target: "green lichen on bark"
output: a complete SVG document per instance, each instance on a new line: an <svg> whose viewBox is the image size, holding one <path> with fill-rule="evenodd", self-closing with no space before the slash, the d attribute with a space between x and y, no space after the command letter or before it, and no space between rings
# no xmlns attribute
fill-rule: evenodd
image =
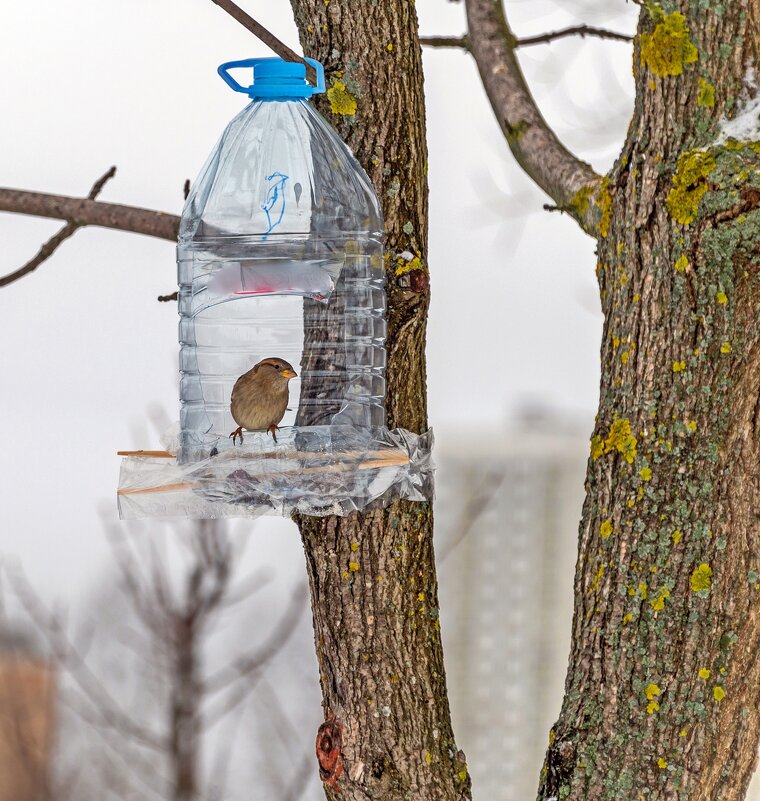
<svg viewBox="0 0 760 801"><path fill-rule="evenodd" d="M612 198L609 189L609 179L606 175L601 181L597 192L595 196L595 201L599 209L600 215L598 226L600 237L607 238L611 221L612 205Z"/></svg>
<svg viewBox="0 0 760 801"><path fill-rule="evenodd" d="M642 33L640 43L641 63L649 68L654 75L660 77L680 75L684 70L684 65L698 61L698 50L690 40L686 17L677 11L667 15L663 15L651 33Z"/></svg>
<svg viewBox="0 0 760 801"><path fill-rule="evenodd" d="M607 175L600 179L580 187L572 197L569 203L569 209L575 218L583 225L584 229L588 230L594 234L605 238L608 234L611 218L612 199L609 189L609 179Z"/></svg>
<svg viewBox="0 0 760 801"><path fill-rule="evenodd" d="M698 93L697 104L702 107L711 108L715 106L715 89L714 85L704 79L700 79L699 84L699 89Z"/></svg>
<svg viewBox="0 0 760 801"><path fill-rule="evenodd" d="M708 189L706 178L715 168L715 160L711 153L699 150L695 150L684 153L679 157L677 167L672 179L672 187L666 199L666 204L669 212L675 221L684 225L690 224L696 217L700 201Z"/></svg>
<svg viewBox="0 0 760 801"><path fill-rule="evenodd" d="M574 212L577 217L581 218L585 217L588 212L592 198L596 189L596 184L592 183L583 186L574 194L570 201L570 209Z"/></svg>

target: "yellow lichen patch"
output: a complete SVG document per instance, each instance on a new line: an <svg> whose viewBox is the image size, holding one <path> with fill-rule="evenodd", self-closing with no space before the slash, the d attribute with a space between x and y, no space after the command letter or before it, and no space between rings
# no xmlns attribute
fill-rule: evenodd
<svg viewBox="0 0 760 801"><path fill-rule="evenodd" d="M706 680L710 678L711 672L708 668L704 667L701 667L698 672L698 676L702 679Z"/></svg>
<svg viewBox="0 0 760 801"><path fill-rule="evenodd" d="M626 350L621 355L620 359L622 364L625 365L628 363L630 356L630 351Z"/></svg>
<svg viewBox="0 0 760 801"><path fill-rule="evenodd" d="M657 711L659 711L660 707L659 703L655 701L652 701L647 704L646 710L648 714L652 714Z"/></svg>
<svg viewBox="0 0 760 801"><path fill-rule="evenodd" d="M703 79L699 79L699 89L697 103L699 106L712 108L715 104L715 87L710 83Z"/></svg>
<svg viewBox="0 0 760 801"><path fill-rule="evenodd" d="M641 44L641 63L649 68L653 74L659 77L678 75L682 73L686 64L697 62L698 56L698 50L690 40L685 16L677 11L663 16L651 33L643 33L640 40Z"/></svg>
<svg viewBox="0 0 760 801"><path fill-rule="evenodd" d="M630 622L633 618L633 617L632 613L627 613L623 618L623 624L626 624Z"/></svg>
<svg viewBox="0 0 760 801"><path fill-rule="evenodd" d="M403 259L398 260L399 266L395 269L395 274L399 276L415 270L426 270L418 252L415 257L407 261Z"/></svg>
<svg viewBox="0 0 760 801"><path fill-rule="evenodd" d="M600 457L604 452L604 445L602 440L600 436L596 435L591 438L590 445L591 456L594 461Z"/></svg>
<svg viewBox="0 0 760 801"><path fill-rule="evenodd" d="M585 216L589 209L593 193L595 188L595 184L587 184L576 191L570 201L570 206L577 216L581 218Z"/></svg>
<svg viewBox="0 0 760 801"><path fill-rule="evenodd" d="M630 422L627 418L621 418L615 420L610 426L607 437L604 441L604 453L615 451L619 452L629 464L633 463L636 455L637 438L632 434Z"/></svg>
<svg viewBox="0 0 760 801"><path fill-rule="evenodd" d="M465 763L465 766L459 771L457 775L460 780L460 781L464 782L467 778L467 767Z"/></svg>
<svg viewBox="0 0 760 801"><path fill-rule="evenodd" d="M602 539L606 539L610 537L613 531L613 527L611 522L608 518L600 525L600 534Z"/></svg>
<svg viewBox="0 0 760 801"><path fill-rule="evenodd" d="M576 217L582 220L594 206L599 211L598 232L604 238L608 236L611 219L612 199L608 188L609 179L605 177L600 181L584 185L577 190L569 201L569 207Z"/></svg>
<svg viewBox="0 0 760 801"><path fill-rule="evenodd" d="M650 683L645 689L644 692L647 700L651 701L656 697L660 695L660 689L658 685L654 683Z"/></svg>
<svg viewBox="0 0 760 801"><path fill-rule="evenodd" d="M655 598L649 600L649 602L655 611L659 611L665 608L665 600L670 597L670 592L667 587L661 587L658 591L658 593Z"/></svg>
<svg viewBox="0 0 760 801"><path fill-rule="evenodd" d="M641 582L638 586L638 591L640 595L642 600L647 599L648 593L648 587L645 582Z"/></svg>
<svg viewBox="0 0 760 801"><path fill-rule="evenodd" d="M727 295L722 291L718 291L716 295L716 301L720 304L726 304L728 300L728 299Z"/></svg>
<svg viewBox="0 0 760 801"><path fill-rule="evenodd" d="M679 733L679 736L682 737L686 737L688 733L687 729L683 728Z"/></svg>
<svg viewBox="0 0 760 801"><path fill-rule="evenodd" d="M713 688L713 696L716 701L720 702L724 698L726 694L724 689L718 685Z"/></svg>
<svg viewBox="0 0 760 801"><path fill-rule="evenodd" d="M599 567L595 575L591 588L592 592L598 591L602 577L604 572L605 566L603 563Z"/></svg>
<svg viewBox="0 0 760 801"><path fill-rule="evenodd" d="M686 424L686 429L692 433L696 432L697 428L697 424L696 421L688 421Z"/></svg>
<svg viewBox="0 0 760 801"><path fill-rule="evenodd" d="M425 761L426 761L428 765L432 764L433 758L430 752L426 752L425 757Z"/></svg>
<svg viewBox="0 0 760 801"><path fill-rule="evenodd" d="M675 545L677 545L680 541L682 537L682 532L677 529L672 532L672 538Z"/></svg>
<svg viewBox="0 0 760 801"><path fill-rule="evenodd" d="M386 46L386 50L389 52L392 52L394 48L393 44L389 42Z"/></svg>
<svg viewBox="0 0 760 801"><path fill-rule="evenodd" d="M330 104L331 111L335 114L347 116L351 116L355 114L357 110L357 103L355 98L347 91L346 86L342 81L336 80L331 87L327 90L326 94Z"/></svg>
<svg viewBox="0 0 760 801"><path fill-rule="evenodd" d="M645 467L640 470L639 475L643 481L650 481L652 477L652 471L650 467Z"/></svg>
<svg viewBox="0 0 760 801"><path fill-rule="evenodd" d="M425 596L426 597L424 592L419 592L417 596L417 600L421 602L425 600Z"/></svg>
<svg viewBox="0 0 760 801"><path fill-rule="evenodd" d="M666 206L671 216L675 221L685 225L691 223L696 216L700 201L708 189L706 178L716 167L715 159L709 152L698 150L683 152L679 157L676 170L672 180L672 187L666 199Z"/></svg>
<svg viewBox="0 0 760 801"><path fill-rule="evenodd" d="M604 239L608 236L612 212L612 198L608 188L609 178L605 176L602 180L595 198L596 203L600 209L599 232Z"/></svg>
<svg viewBox="0 0 760 801"><path fill-rule="evenodd" d="M659 757L657 763L659 768L661 769L665 769L668 767L668 763L663 757Z"/></svg>
<svg viewBox="0 0 760 801"><path fill-rule="evenodd" d="M359 569L359 563L352 561L350 562L349 563L349 570L352 572L357 572Z"/></svg>
<svg viewBox="0 0 760 801"><path fill-rule="evenodd" d="M707 563L701 563L692 573L690 579L690 585L693 592L708 591L711 587L713 571Z"/></svg>
<svg viewBox="0 0 760 801"><path fill-rule="evenodd" d="M359 543L357 542L352 542L350 547L352 552L356 552L357 551L359 547Z"/></svg>
<svg viewBox="0 0 760 801"><path fill-rule="evenodd" d="M676 261L674 266L677 271L681 272L685 272L689 265L689 262L686 256L682 254Z"/></svg>
<svg viewBox="0 0 760 801"><path fill-rule="evenodd" d="M675 373L683 372L686 368L686 361L674 361L672 365L672 371Z"/></svg>
<svg viewBox="0 0 760 801"><path fill-rule="evenodd" d="M727 354L731 353L732 349L731 342L727 341L722 344L720 348L720 352L723 354Z"/></svg>

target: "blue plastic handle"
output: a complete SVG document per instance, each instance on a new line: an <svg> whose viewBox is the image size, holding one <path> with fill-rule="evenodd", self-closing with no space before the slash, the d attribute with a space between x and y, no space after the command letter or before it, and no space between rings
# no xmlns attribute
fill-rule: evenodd
<svg viewBox="0 0 760 801"><path fill-rule="evenodd" d="M234 91L247 94L251 94L251 89L255 87L255 83L249 87L245 87L240 84L229 74L229 70L233 69L250 67L255 68L256 64L267 61L272 61L268 58L252 58L227 62L222 64L218 67L217 71L220 76ZM316 86L308 83L305 86L311 90L307 96L318 93L324 93L325 87L324 67L321 63L314 59L308 58L303 59L314 68L317 78Z"/></svg>

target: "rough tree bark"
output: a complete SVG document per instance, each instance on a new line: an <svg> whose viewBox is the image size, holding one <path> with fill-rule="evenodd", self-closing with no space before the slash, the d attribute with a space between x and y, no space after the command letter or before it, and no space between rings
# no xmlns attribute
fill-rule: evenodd
<svg viewBox="0 0 760 801"><path fill-rule="evenodd" d="M357 801L373 798L424 801L469 799L471 785L464 758L454 741L447 698L438 614L437 584L432 541L433 525L431 504L397 502L385 509L345 518L299 518L310 584L315 636L326 722L320 731L318 751L327 798ZM427 245L427 160L421 57L414 4L404 0L362 4L319 0L291 0L305 53L324 63L329 90L318 106L349 145L372 179L384 207L389 305L387 423L421 433L427 428L424 349L428 294ZM397 258L404 250L415 256L411 261Z"/></svg>
<svg viewBox="0 0 760 801"><path fill-rule="evenodd" d="M569 665L561 714L552 730L539 788L540 799L742 799L754 768L760 731L760 328L760 141L718 140L721 117L733 117L748 97L747 68L756 64L757 9L751 1L644 3L634 48L635 108L623 152L609 175L577 188L556 171L542 179L535 166L540 153L528 141L535 114L520 128L511 108L488 90L512 148L529 150L519 159L529 173L599 241L597 271L605 317L599 411L591 444L575 583L575 609ZM513 48L500 0L468 0L469 40L487 87L507 76L520 85L519 67L498 54Z"/></svg>

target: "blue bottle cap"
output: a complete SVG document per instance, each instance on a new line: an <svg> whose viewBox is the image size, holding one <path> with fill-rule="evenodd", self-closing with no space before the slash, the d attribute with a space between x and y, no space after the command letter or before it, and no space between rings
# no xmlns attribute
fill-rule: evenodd
<svg viewBox="0 0 760 801"><path fill-rule="evenodd" d="M324 69L321 63L313 59L304 59L315 69L317 77L317 86L307 83L306 78L306 68L303 63L286 61L279 58L254 58L236 61L227 62L219 66L218 73L233 90L246 94L253 99L306 98L325 91ZM247 87L242 86L229 73L229 69L253 67L253 83Z"/></svg>

